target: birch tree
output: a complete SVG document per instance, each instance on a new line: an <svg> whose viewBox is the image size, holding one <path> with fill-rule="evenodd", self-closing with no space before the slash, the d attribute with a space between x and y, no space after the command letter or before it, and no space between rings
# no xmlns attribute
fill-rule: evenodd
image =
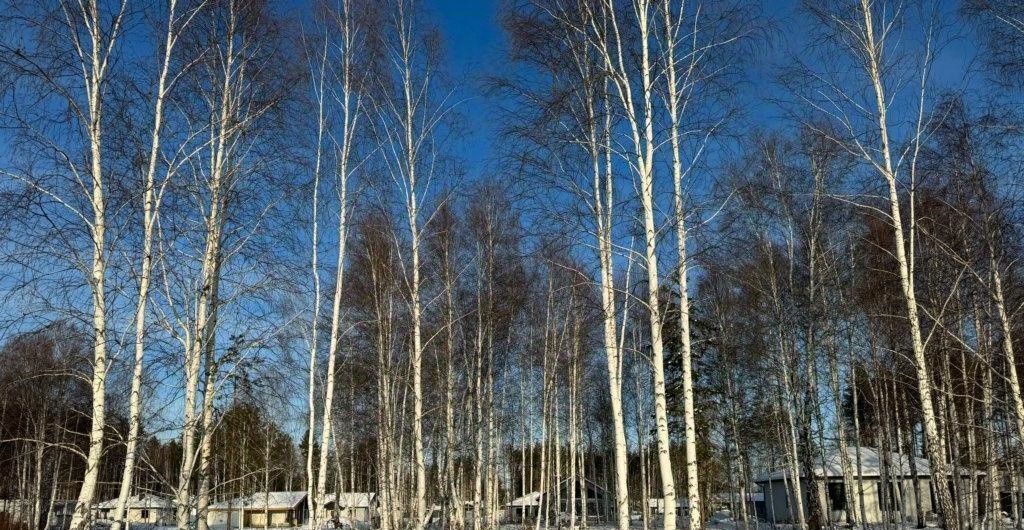
<svg viewBox="0 0 1024 530"><path fill-rule="evenodd" d="M649 329L652 354L658 458L664 503L664 524L666 528L676 528L676 500L675 483L670 455L664 362L664 347L662 337L662 316L660 296L660 277L658 267L657 235L658 229L655 217L654 161L657 142L655 138L653 109L655 68L651 50L654 4L648 0L635 0L631 9L636 20L629 20L640 50L637 64L627 63L627 57L632 48L620 28L619 11L612 1L605 0L600 3L590 25L594 36L593 41L603 61L605 70L618 97L619 109L628 124L630 153L626 161L638 179L638 195L641 205L641 214L645 245L644 253L647 276L647 296L646 303L649 315Z"/></svg>
<svg viewBox="0 0 1024 530"><path fill-rule="evenodd" d="M889 41L903 13L893 10L887 1L861 0L857 6L856 16L839 10L838 5L812 6L811 11L821 23L835 31L835 44L846 52L863 74L861 78L870 94L865 104L848 111L844 102L856 104L841 87L832 87L843 98L835 103L819 103L811 98L806 101L815 109L836 118L853 138L852 151L879 175L885 189L885 207L891 224L895 264L900 281L900 289L903 297L921 403L925 442L933 476L947 476L949 468L939 431L940 419L936 413L931 380L914 279L914 219L911 199L910 228L904 226L904 208L900 193L901 183L897 162L903 160L904 153L894 153L891 136L890 113L892 106L890 89L896 81L888 55L896 45ZM949 486L945 480L934 484L940 517L945 528L958 528ZM932 34L928 33L921 50L921 93L923 98L931 56ZM875 141L871 144L860 141L851 113L858 113L871 122L870 129ZM876 29L879 12L894 18L883 19ZM910 142L919 141L922 133L918 125L916 136ZM909 173L913 176L912 165Z"/></svg>
<svg viewBox="0 0 1024 530"><path fill-rule="evenodd" d="M423 335L423 301L421 297L421 248L424 219L424 207L438 160L437 144L438 129L442 127L451 106L447 101L447 94L438 94L438 44L423 18L424 14L415 1L397 0L391 7L388 34L382 44L390 70L381 80L380 97L374 101L374 123L377 136L382 145L383 161L387 178L395 185L407 226L409 249L406 283L408 288L411 330L410 349L412 400L412 448L415 485L412 519L417 529L426 524L429 513L427 509L426 455L424 446L422 360L424 352Z"/></svg>
<svg viewBox="0 0 1024 530"><path fill-rule="evenodd" d="M80 116L84 123L87 115L86 136L89 148L87 178L93 220L88 224L93 246L92 266L89 281L92 292L93 317L92 408L88 458L71 525L72 530L82 530L87 527L89 513L93 500L103 447L106 413L107 340L106 273L107 266L106 229L106 196L103 161L103 118L104 94L115 45L119 36L127 2L121 2L112 15L103 13L98 0L84 4L60 6L65 15L75 51L81 64L88 111Z"/></svg>
<svg viewBox="0 0 1024 530"><path fill-rule="evenodd" d="M175 169L172 165L183 161L173 161L161 180L157 181L157 173L160 166L162 133L164 128L164 111L170 94L183 72L171 73L172 59L183 32L203 7L202 1L179 12L178 0L167 0L166 27L157 76L155 95L153 99L153 115L148 156L142 181L143 187L142 202L143 206L141 262L139 268L139 284L135 310L134 347L134 361L130 394L129 430L127 442L125 467L122 474L116 508L112 518L114 522L113 529L119 530L126 513L126 505L132 489L142 418L142 382L146 347L147 321L147 310L154 266L154 233L164 192Z"/></svg>
<svg viewBox="0 0 1024 530"><path fill-rule="evenodd" d="M325 520L324 499L326 489L328 458L331 437L335 435L333 427L333 408L338 352L342 338L342 295L344 291L344 276L348 230L348 184L351 173L359 161L353 159L355 137L362 113L362 100L356 58L362 49L361 28L356 25L350 0L342 0L339 12L332 14L340 39L335 45L337 62L336 81L332 93L340 108L340 121L336 135L336 166L338 203L337 248L328 351L328 357L321 436L321 450L315 491L319 497L314 506L321 512L314 518L314 522ZM322 109L325 88L321 80L318 101ZM319 146L322 130L318 128L317 174L320 168Z"/></svg>
<svg viewBox="0 0 1024 530"><path fill-rule="evenodd" d="M4 39L3 46L4 64L12 78L13 85L38 89L36 105L55 104L68 110L69 120L47 126L45 114L42 123L34 122L35 112L23 113L26 109L5 107L12 126L23 131L32 142L37 142L42 152L52 154L54 171L65 177L67 186L41 178L35 170L3 169L4 175L66 210L86 237L89 256L79 266L87 288L92 347L88 378L91 386L88 438L84 472L70 527L79 530L86 528L96 491L105 444L104 434L107 418L106 392L110 358L108 298L108 271L111 248L107 237L110 215L108 207L111 182L108 150L110 92L127 10L127 2L105 2L92 0L83 2L58 2L35 5L7 6L3 19L16 39Z"/></svg>
<svg viewBox="0 0 1024 530"><path fill-rule="evenodd" d="M182 344L185 350L185 376L182 424L182 458L175 489L176 521L180 530L186 530L190 523L190 494L193 477L199 461L201 478L208 478L210 447L200 437L208 435L215 424L212 418L215 393L220 382L216 357L220 283L225 257L225 231L231 208L230 198L247 172L241 154L255 122L278 104L281 86L289 82L283 71L275 70L277 78L269 74L274 63L274 44L268 41L274 34L273 24L261 4L240 0L227 0L210 7L212 11L204 19L207 31L196 43L204 52L204 59L193 82L198 104L197 112L206 120L201 126L206 137L201 146L206 156L203 164L196 164L194 171L203 188L195 200L202 214L203 247L193 300L188 301L194 312L178 319ZM198 498L199 525L205 524L205 509L209 502L209 481L203 479ZM196 409L201 369L207 369L201 411Z"/></svg>
<svg viewBox="0 0 1024 530"><path fill-rule="evenodd" d="M319 485L313 467L316 427L316 372L321 296L320 274L318 266L319 250L319 195L322 165L324 136L326 125L324 98L324 82L327 65L327 41L325 37L322 51L319 55L318 72L314 72L314 96L317 108L316 129L316 145L314 151L313 189L311 205L312 217L310 255L311 253L310 271L313 287L313 309L311 319L309 350L308 398L307 402L308 412L306 448L306 490L310 505L310 524L312 528L318 528L317 522L320 515L320 506L323 495L314 487ZM328 454L328 445L322 444L319 449L322 455ZM328 416L330 410L325 408L323 412L324 418Z"/></svg>
<svg viewBox="0 0 1024 530"><path fill-rule="evenodd" d="M912 270L908 256L906 237L902 222L902 214L896 174L892 159L889 135L887 98L882 76L881 56L885 46L884 34L881 42L876 42L874 23L874 6L867 0L861 0L861 10L863 17L864 50L868 75L875 94L876 114L880 139L881 163L877 166L888 187L888 199L895 243L896 257L901 286L906 303L922 410L927 448L933 476L945 477L948 473L946 457L942 452L942 444L938 439L938 426L933 407L930 379L919 317ZM935 486L941 519L946 528L958 528L947 483L940 480Z"/></svg>

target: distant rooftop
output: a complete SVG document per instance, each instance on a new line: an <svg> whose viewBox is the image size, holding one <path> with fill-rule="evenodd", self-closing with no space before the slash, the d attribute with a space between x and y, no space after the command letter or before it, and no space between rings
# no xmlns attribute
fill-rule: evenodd
<svg viewBox="0 0 1024 530"><path fill-rule="evenodd" d="M339 507L362 508L369 508L376 497L376 493L368 492L344 492L336 494L328 494L324 496L324 503L330 503L336 500Z"/></svg>
<svg viewBox="0 0 1024 530"><path fill-rule="evenodd" d="M859 463L862 477L876 477L881 476L882 457L874 447L847 447L847 453L853 474L857 476L858 466L858 452L860 459ZM837 449L826 453L824 470L820 458L815 459L814 475L818 477L829 478L843 478L841 454ZM890 468L888 472L902 476L911 476L910 461L910 456L893 452L889 452L888 457ZM791 478L791 473L789 469L782 469L757 477L755 482L764 482L782 480ZM928 460L919 457L915 459L918 475L924 477L931 476L930 465Z"/></svg>
<svg viewBox="0 0 1024 530"><path fill-rule="evenodd" d="M141 494L132 496L127 499L126 507L130 509L169 509L174 506L170 499L152 494ZM118 502L118 498L114 498L96 504L96 508L103 510L116 508Z"/></svg>
<svg viewBox="0 0 1024 530"><path fill-rule="evenodd" d="M226 500L211 505L210 509L218 510L237 509L257 510L264 509L287 509L294 508L306 499L306 491L291 491L289 492L258 492L246 497Z"/></svg>

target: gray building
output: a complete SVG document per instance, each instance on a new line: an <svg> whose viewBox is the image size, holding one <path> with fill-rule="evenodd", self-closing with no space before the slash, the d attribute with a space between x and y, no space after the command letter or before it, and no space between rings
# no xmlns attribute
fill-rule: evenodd
<svg viewBox="0 0 1024 530"><path fill-rule="evenodd" d="M855 503L864 505L854 514L859 523L873 524L884 522L887 515L894 515L905 521L917 520L914 480L909 456L897 453L880 453L877 449L866 447L848 447L848 455L854 481L852 488ZM787 468L755 478L764 496L764 520L775 523L792 523L797 518L795 496L796 482ZM832 522L846 521L848 512L855 507L847 505L840 453L835 449L825 455L823 467L820 457L814 469L815 476L823 486L814 493L828 512L828 516ZM920 504L925 515L933 511L930 464L925 458L915 458L915 464L921 487ZM803 494L802 498L805 514L812 494L809 480L802 473L798 478ZM982 475L966 473L959 479L967 483Z"/></svg>

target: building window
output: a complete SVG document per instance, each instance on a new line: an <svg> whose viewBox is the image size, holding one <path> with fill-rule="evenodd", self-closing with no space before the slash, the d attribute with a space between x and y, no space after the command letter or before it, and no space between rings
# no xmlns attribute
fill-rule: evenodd
<svg viewBox="0 0 1024 530"><path fill-rule="evenodd" d="M833 511L841 511L846 509L846 498L844 484L841 482L830 482L828 485L828 494L830 509Z"/></svg>
<svg viewBox="0 0 1024 530"><path fill-rule="evenodd" d="M148 520L149 518L149 510L147 509L142 509L140 515L143 520Z"/></svg>

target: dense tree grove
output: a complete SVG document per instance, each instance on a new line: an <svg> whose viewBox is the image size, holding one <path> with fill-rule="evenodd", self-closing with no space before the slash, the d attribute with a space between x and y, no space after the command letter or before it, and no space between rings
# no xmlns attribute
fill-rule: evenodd
<svg viewBox="0 0 1024 530"><path fill-rule="evenodd" d="M493 23L503 36L501 60L466 78L453 70L437 6L422 0L318 0L279 3L260 0L9 0L0 2L0 509L0 528L87 530L97 521L96 504L113 499L110 524L121 530L130 496L153 493L170 500L176 528L206 530L214 503L274 491L307 491L310 529L333 522L327 498L336 492L375 492L381 530L490 530L512 522L526 526L700 529L724 512L742 526L784 522L764 510L782 487L790 523L801 529L882 524L957 529L1024 527L1024 401L1019 354L1024 327L1021 82L1024 65L1024 5L1016 0L830 0L795 2L644 0L513 0L499 3ZM516 520L507 508L535 491L538 517ZM597 512L576 497L593 487L609 493ZM473 138L485 119L494 138Z"/></svg>

